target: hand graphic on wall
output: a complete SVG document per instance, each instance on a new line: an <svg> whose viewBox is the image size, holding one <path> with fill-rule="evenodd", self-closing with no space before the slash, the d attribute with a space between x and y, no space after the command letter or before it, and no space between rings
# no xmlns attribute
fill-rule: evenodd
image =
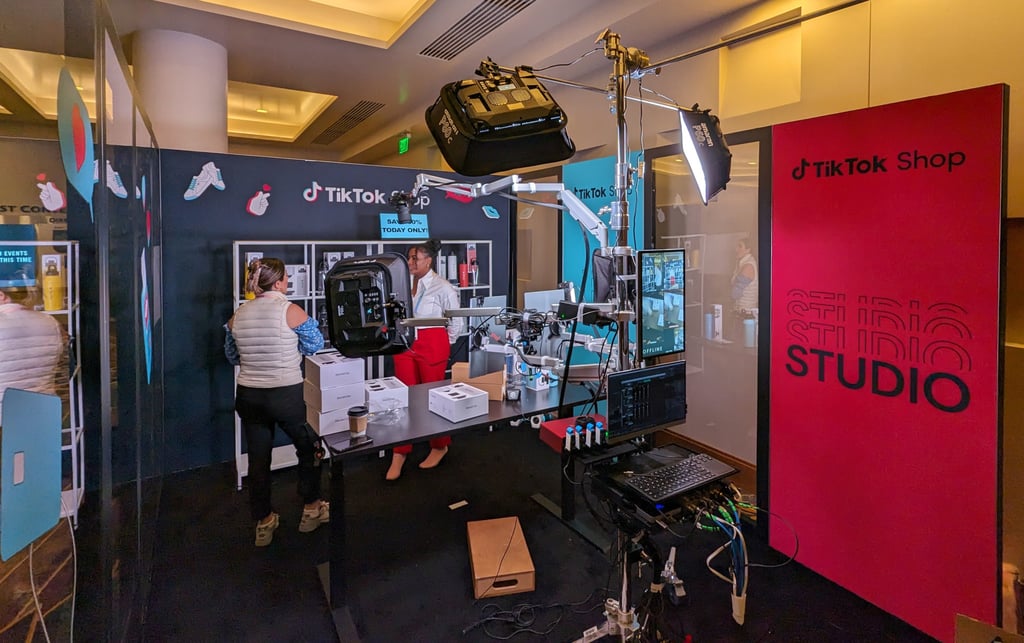
<svg viewBox="0 0 1024 643"><path fill-rule="evenodd" d="M269 206L269 199L271 186L264 184L261 190L248 200L246 209L248 213L257 216L262 216L266 211Z"/></svg>
<svg viewBox="0 0 1024 643"><path fill-rule="evenodd" d="M66 198L63 192L51 181L46 181L46 174L41 174L37 176L37 186L40 190L39 198L41 202L46 209L51 212L60 210L66 206Z"/></svg>

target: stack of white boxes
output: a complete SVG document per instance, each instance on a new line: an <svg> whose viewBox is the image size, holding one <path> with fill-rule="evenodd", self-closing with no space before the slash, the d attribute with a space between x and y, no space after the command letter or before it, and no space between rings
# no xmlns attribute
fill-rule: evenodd
<svg viewBox="0 0 1024 643"><path fill-rule="evenodd" d="M346 358L336 351L328 351L305 357L305 379L303 387L307 421L320 436L348 430L348 409L354 406L361 406L366 404L365 379L365 361L361 358Z"/></svg>

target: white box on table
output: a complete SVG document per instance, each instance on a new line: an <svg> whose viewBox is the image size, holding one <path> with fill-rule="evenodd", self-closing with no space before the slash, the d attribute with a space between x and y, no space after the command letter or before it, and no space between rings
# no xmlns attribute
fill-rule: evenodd
<svg viewBox="0 0 1024 643"><path fill-rule="evenodd" d="M324 436L349 430L348 416L347 409L340 409L327 412L321 412L312 406L307 406L306 411L306 420L318 435Z"/></svg>
<svg viewBox="0 0 1024 643"><path fill-rule="evenodd" d="M489 396L487 392L463 383L456 383L452 385L431 389L428 394L428 409L452 422L460 422L467 419L488 413Z"/></svg>
<svg viewBox="0 0 1024 643"><path fill-rule="evenodd" d="M322 389L345 385L362 384L365 380L365 362L363 358L353 358L345 357L336 351L328 351L305 357L305 379L318 388Z"/></svg>
<svg viewBox="0 0 1024 643"><path fill-rule="evenodd" d="M391 409L408 407L408 387L395 377L385 377L366 381L365 386L367 404L371 413L390 410Z"/></svg>
<svg viewBox="0 0 1024 643"><path fill-rule="evenodd" d="M366 398L364 386L362 382L335 387L321 389L307 379L303 384L304 401L310 406L323 413L338 410L346 411L353 406L361 406L365 405Z"/></svg>

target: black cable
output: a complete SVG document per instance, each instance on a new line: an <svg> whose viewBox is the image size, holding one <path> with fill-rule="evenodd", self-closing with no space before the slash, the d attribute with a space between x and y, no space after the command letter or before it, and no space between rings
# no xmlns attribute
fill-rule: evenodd
<svg viewBox="0 0 1024 643"><path fill-rule="evenodd" d="M562 409L564 404L564 400L571 368L571 359L578 323L573 320L569 341L569 347L567 353L565 370L560 382L558 409ZM585 246L585 259L582 280L578 297L578 302L581 307L584 300L584 296L586 288L586 282L589 272L591 258L590 255L590 244L586 229L580 221L577 222L582 234Z"/></svg>
<svg viewBox="0 0 1024 643"><path fill-rule="evenodd" d="M529 68L533 71L543 71L557 67L565 67L573 65L579 62L586 57L598 52L604 52L604 47L596 47L580 55L572 61L567 63L555 63L545 67L533 68Z"/></svg>
<svg viewBox="0 0 1024 643"><path fill-rule="evenodd" d="M604 382L610 368L611 360L611 354L610 352L605 362L603 370L599 370L599 382ZM610 340L617 340L617 336L619 329L618 322L613 322L611 331L604 337L606 346ZM597 392L593 396L585 414L591 413L591 410L596 413L600 394L600 385Z"/></svg>
<svg viewBox="0 0 1024 643"><path fill-rule="evenodd" d="M775 564L770 564L754 563L748 562L747 566L752 567L765 568L769 569L782 567L792 563L795 559L799 551L799 539L798 534L794 526L788 521L780 515L765 509L745 503L741 503L741 506L747 506L754 509L759 512L765 513L772 517L777 518L787 525L794 537L795 545L793 553L783 562Z"/></svg>

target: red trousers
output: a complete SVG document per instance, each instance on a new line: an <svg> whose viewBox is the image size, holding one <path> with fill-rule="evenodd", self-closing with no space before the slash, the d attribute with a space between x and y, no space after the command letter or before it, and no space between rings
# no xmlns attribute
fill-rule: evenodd
<svg viewBox="0 0 1024 643"><path fill-rule="evenodd" d="M421 328L410 349L393 357L395 377L408 386L444 380L446 367L450 356L450 346L447 330L443 328ZM431 449L444 449L451 443L450 435L430 440ZM412 450L412 445L394 446L394 453L408 455Z"/></svg>

